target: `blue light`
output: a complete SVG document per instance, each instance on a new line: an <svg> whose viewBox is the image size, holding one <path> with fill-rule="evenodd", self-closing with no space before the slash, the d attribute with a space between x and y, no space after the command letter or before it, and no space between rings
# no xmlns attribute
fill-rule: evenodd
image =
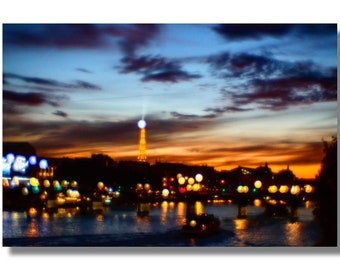
<svg viewBox="0 0 340 270"><path fill-rule="evenodd" d="M33 166L37 164L37 158L34 156L30 156L29 159L29 163Z"/></svg>
<svg viewBox="0 0 340 270"><path fill-rule="evenodd" d="M46 159L42 159L41 161L40 159L39 166L41 169L46 169L48 167L48 163Z"/></svg>
<svg viewBox="0 0 340 270"><path fill-rule="evenodd" d="M11 153L9 153L8 155L7 153L6 159L7 157L7 162L11 164L13 163L15 159L15 155Z"/></svg>

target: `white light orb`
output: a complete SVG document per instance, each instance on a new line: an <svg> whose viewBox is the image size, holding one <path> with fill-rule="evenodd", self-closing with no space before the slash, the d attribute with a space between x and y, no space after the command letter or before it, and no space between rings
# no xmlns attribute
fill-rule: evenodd
<svg viewBox="0 0 340 270"><path fill-rule="evenodd" d="M171 192L167 189L163 189L162 192L162 196L164 197L168 197L170 193Z"/></svg>
<svg viewBox="0 0 340 270"><path fill-rule="evenodd" d="M140 129L144 129L146 126L146 121L142 119L143 120L139 120L137 124Z"/></svg>
<svg viewBox="0 0 340 270"><path fill-rule="evenodd" d="M195 177L195 178L197 182L201 182L203 180L203 176L201 174L197 174Z"/></svg>

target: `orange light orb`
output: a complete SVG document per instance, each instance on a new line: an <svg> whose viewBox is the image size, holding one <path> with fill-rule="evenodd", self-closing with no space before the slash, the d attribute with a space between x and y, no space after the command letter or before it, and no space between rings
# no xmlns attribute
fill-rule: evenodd
<svg viewBox="0 0 340 270"><path fill-rule="evenodd" d="M196 220L191 220L189 224L191 227L195 227L197 224Z"/></svg>
<svg viewBox="0 0 340 270"><path fill-rule="evenodd" d="M304 189L306 193L312 193L314 190L312 186L308 184L304 186Z"/></svg>
<svg viewBox="0 0 340 270"><path fill-rule="evenodd" d="M253 201L255 207L260 207L261 205L262 204L260 199L255 199L254 202Z"/></svg>
<svg viewBox="0 0 340 270"><path fill-rule="evenodd" d="M98 182L97 185L98 189L101 189L99 190L103 189L104 185L104 183L102 182Z"/></svg>
<svg viewBox="0 0 340 270"><path fill-rule="evenodd" d="M300 187L297 185L293 185L291 188L290 193L293 195L297 195L300 191Z"/></svg>
<svg viewBox="0 0 340 270"><path fill-rule="evenodd" d="M28 189L25 187L23 187L22 190L22 194L25 196L27 196L29 193Z"/></svg>
<svg viewBox="0 0 340 270"><path fill-rule="evenodd" d="M31 217L35 217L37 215L37 211L36 208L32 207L28 209L28 215Z"/></svg>
<svg viewBox="0 0 340 270"><path fill-rule="evenodd" d="M145 185L144 183L144 188L146 191L150 190L150 184L146 183Z"/></svg>
<svg viewBox="0 0 340 270"><path fill-rule="evenodd" d="M143 189L143 185L141 183L137 183L136 188L138 190L142 190Z"/></svg>
<svg viewBox="0 0 340 270"><path fill-rule="evenodd" d="M271 193L275 193L279 190L278 189L276 185L272 185L268 187L268 192Z"/></svg>
<svg viewBox="0 0 340 270"><path fill-rule="evenodd" d="M282 185L281 187L280 185L279 192L282 193L287 193L289 191L289 187L286 185Z"/></svg>
<svg viewBox="0 0 340 270"><path fill-rule="evenodd" d="M12 180L15 185L15 186L19 186L19 181L17 177L15 175L12 179Z"/></svg>

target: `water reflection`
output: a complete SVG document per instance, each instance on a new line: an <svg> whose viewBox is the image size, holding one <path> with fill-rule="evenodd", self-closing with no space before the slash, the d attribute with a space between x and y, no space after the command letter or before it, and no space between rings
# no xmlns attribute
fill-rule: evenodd
<svg viewBox="0 0 340 270"><path fill-rule="evenodd" d="M243 206L240 210L237 204L204 204L199 201L193 202L191 206L185 202L174 203L165 201L159 204L150 205L149 215L139 216L136 212L136 208L107 208L103 211L86 215L81 214L77 208L60 208L53 211L36 211L32 210L25 212L3 212L3 238L17 237L58 236L70 235L74 236L81 235L115 235L118 240L120 235L129 235L132 239L135 234L160 234L179 230L185 223L187 209L191 209L197 215L205 212L215 214L221 221L221 227L226 233L214 238L218 245L237 246L262 245L274 245L305 246L309 243L313 244L313 239L309 236L315 237L316 231L311 234L304 229L313 221L313 208L309 203L304 207L299 207L294 216L300 216L293 224L288 217L278 218L263 217L264 206L253 205ZM201 240L194 238L186 238L186 244L195 246L200 244ZM239 212L243 213L240 219Z"/></svg>
<svg viewBox="0 0 340 270"><path fill-rule="evenodd" d="M160 210L161 210L160 214L160 218L161 224L164 224L162 225L166 224L167 214L168 210L168 206L169 206L167 201L163 201L161 204L161 206Z"/></svg>
<svg viewBox="0 0 340 270"><path fill-rule="evenodd" d="M185 211L186 207L184 202L179 202L177 205L177 211L176 220L176 224L179 226L183 226L185 223Z"/></svg>
<svg viewBox="0 0 340 270"><path fill-rule="evenodd" d="M95 218L96 219L95 226L95 232L96 234L100 234L104 233L105 230L104 229L105 225L104 220L104 215L102 214L97 214Z"/></svg>
<svg viewBox="0 0 340 270"><path fill-rule="evenodd" d="M287 240L289 246L299 246L303 245L303 242L301 238L301 223L299 222L296 222L292 223L287 223L285 227L285 232Z"/></svg>
<svg viewBox="0 0 340 270"><path fill-rule="evenodd" d="M30 223L28 224L27 229L25 235L27 237L37 237L38 235L38 224L36 219L31 219Z"/></svg>
<svg viewBox="0 0 340 270"><path fill-rule="evenodd" d="M137 216L136 219L136 223L138 226L137 225L138 231L139 232L149 232L150 230L150 221L149 216Z"/></svg>
<svg viewBox="0 0 340 270"><path fill-rule="evenodd" d="M247 230L249 222L249 220L245 219L234 219L233 221L235 229L234 228L235 235L238 239L239 241L240 239L241 246L245 246L244 242L245 242L247 238L249 238L248 232Z"/></svg>

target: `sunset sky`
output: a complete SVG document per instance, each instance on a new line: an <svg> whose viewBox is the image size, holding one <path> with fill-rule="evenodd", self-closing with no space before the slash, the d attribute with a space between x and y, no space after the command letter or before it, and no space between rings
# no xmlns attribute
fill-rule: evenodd
<svg viewBox="0 0 340 270"><path fill-rule="evenodd" d="M137 160L138 148L138 132L137 121L142 118L146 119L147 155L149 163L157 161L193 164L206 164L220 170L233 168L237 166L256 167L268 163L274 172L286 168L288 164L297 177L313 178L318 172L323 154L322 140L328 140L337 133L337 24L203 24L70 24L3 24L3 141L22 141L31 142L40 157L89 157L92 153L108 155L115 160Z"/></svg>

